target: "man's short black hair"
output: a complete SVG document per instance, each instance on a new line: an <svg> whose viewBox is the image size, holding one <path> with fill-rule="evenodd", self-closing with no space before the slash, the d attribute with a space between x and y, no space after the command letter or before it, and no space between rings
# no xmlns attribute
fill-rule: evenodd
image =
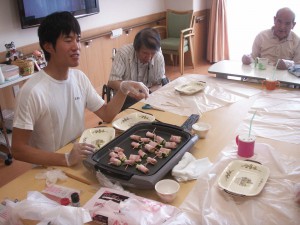
<svg viewBox="0 0 300 225"><path fill-rule="evenodd" d="M70 12L64 11L62 12L56 12L49 15L43 20L38 29L38 34L40 47L44 50L45 57L48 62L50 59L50 54L42 47L46 43L51 43L55 49L57 39L62 35L68 35L72 32L80 36L81 32L80 26L77 20Z"/></svg>
<svg viewBox="0 0 300 225"><path fill-rule="evenodd" d="M135 50L135 51L139 51L142 46L144 46L148 49L159 51L160 47L160 41L161 41L159 33L155 29L151 28L145 28L140 31L139 31L135 37L133 45Z"/></svg>

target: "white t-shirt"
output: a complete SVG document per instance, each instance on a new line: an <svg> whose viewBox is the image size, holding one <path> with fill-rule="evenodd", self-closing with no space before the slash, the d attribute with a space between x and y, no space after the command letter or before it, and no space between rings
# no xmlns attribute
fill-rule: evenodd
<svg viewBox="0 0 300 225"><path fill-rule="evenodd" d="M71 141L79 137L84 130L84 110L86 108L93 112L99 109L104 103L104 101L95 90L84 73L76 69L69 69L68 79L62 81L54 79L41 70L26 82L21 89L18 95L14 118L13 127L29 130L33 130L30 145L48 151L56 151Z"/></svg>

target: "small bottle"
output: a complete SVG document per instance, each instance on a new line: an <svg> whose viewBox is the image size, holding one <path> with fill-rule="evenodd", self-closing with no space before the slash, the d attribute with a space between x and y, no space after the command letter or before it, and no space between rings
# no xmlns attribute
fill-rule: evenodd
<svg viewBox="0 0 300 225"><path fill-rule="evenodd" d="M80 201L79 194L76 192L75 192L71 194L71 205L75 207L80 207Z"/></svg>

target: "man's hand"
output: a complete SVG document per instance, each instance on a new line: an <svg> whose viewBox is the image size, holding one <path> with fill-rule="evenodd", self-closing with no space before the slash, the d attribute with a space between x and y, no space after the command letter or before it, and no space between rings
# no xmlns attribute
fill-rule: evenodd
<svg viewBox="0 0 300 225"><path fill-rule="evenodd" d="M277 69L282 70L286 70L290 67L294 65L294 62L290 60L280 59L279 59L277 67Z"/></svg>
<svg viewBox="0 0 300 225"><path fill-rule="evenodd" d="M250 65L252 61L252 57L249 55L243 55L242 59L242 63L246 65Z"/></svg>
<svg viewBox="0 0 300 225"><path fill-rule="evenodd" d="M138 100L145 99L149 97L149 90L142 82L130 81L122 81L120 84L120 89L124 95L129 95L134 98Z"/></svg>
<svg viewBox="0 0 300 225"><path fill-rule="evenodd" d="M282 70L286 70L287 68L285 63L283 59L279 59L277 66L277 69Z"/></svg>
<svg viewBox="0 0 300 225"><path fill-rule="evenodd" d="M85 159L90 155L94 153L95 146L90 144L84 143L75 143L70 153L67 153L66 160L68 166L72 166L80 162L84 159Z"/></svg>

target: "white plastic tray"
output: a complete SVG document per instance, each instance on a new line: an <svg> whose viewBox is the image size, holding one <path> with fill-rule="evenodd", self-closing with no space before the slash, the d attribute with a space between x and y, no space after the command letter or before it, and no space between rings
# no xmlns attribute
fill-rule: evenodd
<svg viewBox="0 0 300 225"><path fill-rule="evenodd" d="M133 113L120 118L112 122L113 127L121 131L124 131L128 129L134 125L140 122L153 122L155 119L155 117L151 115L139 112L135 112L137 113Z"/></svg>
<svg viewBox="0 0 300 225"><path fill-rule="evenodd" d="M236 160L233 161L227 166L219 177L218 182L219 187L230 193L238 195L247 196L254 196L260 193L264 186L268 178L270 173L269 168L260 164L256 162L250 161Z"/></svg>
<svg viewBox="0 0 300 225"><path fill-rule="evenodd" d="M115 129L110 127L98 127L100 128L95 128L87 129L83 132L79 140L79 143L85 143L92 144L97 147L95 148L98 150L101 148L110 141L115 138Z"/></svg>
<svg viewBox="0 0 300 225"><path fill-rule="evenodd" d="M201 81L191 81L193 82L189 82L185 84L184 84L174 87L176 91L177 91L183 94L190 95L194 94L201 91L205 89L206 85L206 83Z"/></svg>

